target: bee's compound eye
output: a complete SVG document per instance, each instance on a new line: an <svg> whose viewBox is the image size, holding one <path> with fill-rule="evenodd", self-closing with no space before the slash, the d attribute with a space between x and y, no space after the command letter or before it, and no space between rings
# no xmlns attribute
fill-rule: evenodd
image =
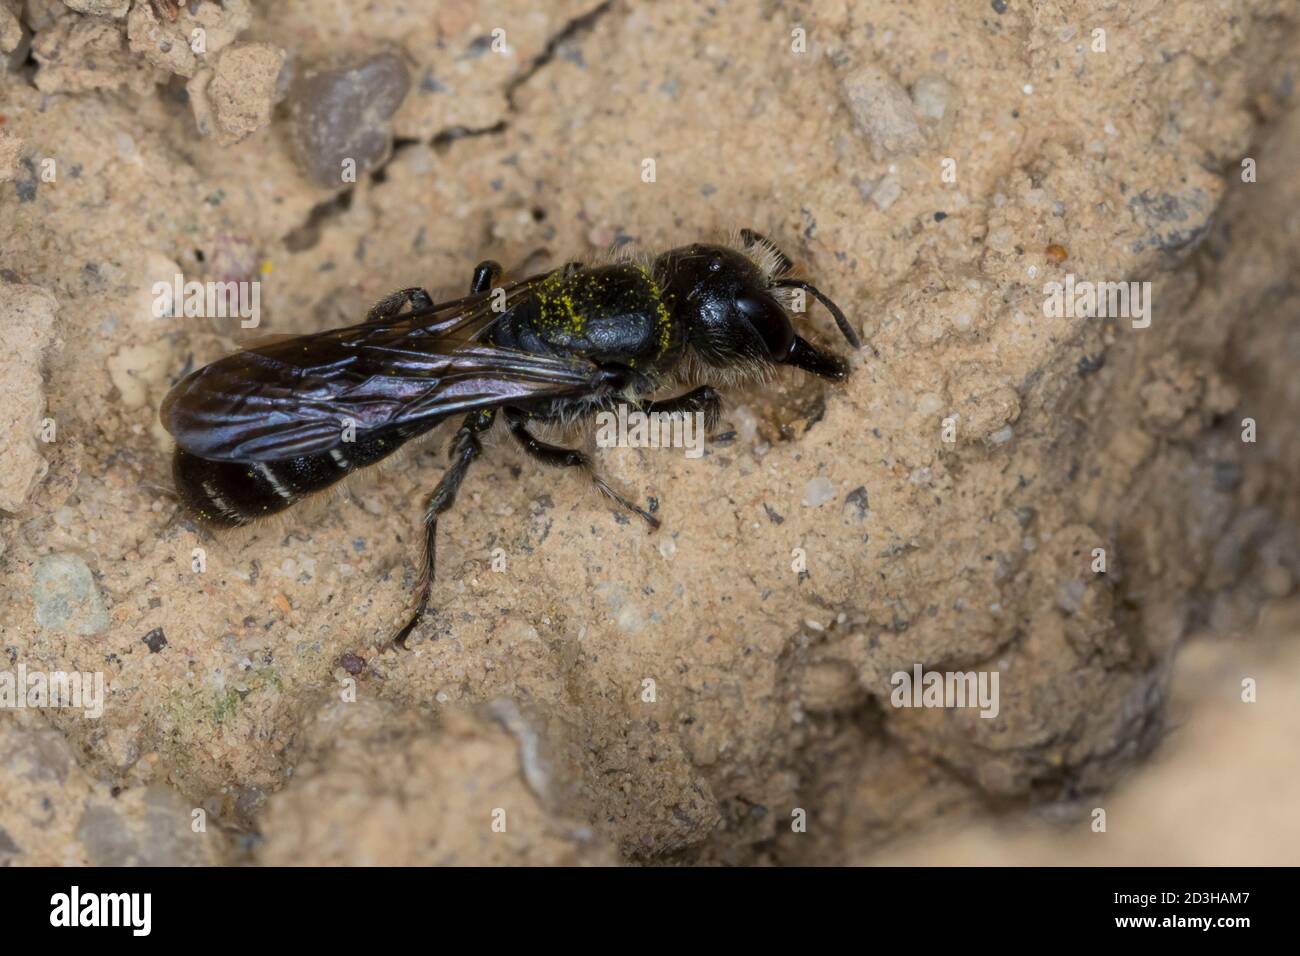
<svg viewBox="0 0 1300 956"><path fill-rule="evenodd" d="M777 302L766 296L755 296L743 295L736 299L736 307L758 334L773 360L780 362L788 356L793 345L795 337L794 329L786 312Z"/></svg>

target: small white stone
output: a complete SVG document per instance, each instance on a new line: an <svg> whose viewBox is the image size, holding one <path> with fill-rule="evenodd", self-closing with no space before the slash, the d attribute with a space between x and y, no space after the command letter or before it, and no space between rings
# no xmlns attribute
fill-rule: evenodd
<svg viewBox="0 0 1300 956"><path fill-rule="evenodd" d="M892 176L885 176L876 186L871 195L871 199L881 211L887 210L902 195L902 188L897 179Z"/></svg>
<svg viewBox="0 0 1300 956"><path fill-rule="evenodd" d="M873 157L878 161L894 155L908 155L916 152L925 142L918 124L915 108L906 91L882 68L872 65L858 70L847 76L842 83L842 94L858 131L869 143Z"/></svg>
<svg viewBox="0 0 1300 956"><path fill-rule="evenodd" d="M804 505L810 507L817 507L833 499L836 493L834 484L824 476L819 476L807 482L803 500Z"/></svg>
<svg viewBox="0 0 1300 956"><path fill-rule="evenodd" d="M942 405L942 400L940 396L934 393L925 393L918 397L917 402L917 410L924 415L929 415L939 410Z"/></svg>
<svg viewBox="0 0 1300 956"><path fill-rule="evenodd" d="M949 105L953 91L951 84L941 77L933 74L925 74L914 83L912 90L912 99L918 114L926 119L936 121L943 119Z"/></svg>

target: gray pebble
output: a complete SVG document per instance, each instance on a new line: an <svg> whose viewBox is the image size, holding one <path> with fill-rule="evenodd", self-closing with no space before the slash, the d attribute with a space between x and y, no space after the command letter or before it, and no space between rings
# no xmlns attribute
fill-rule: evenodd
<svg viewBox="0 0 1300 956"><path fill-rule="evenodd" d="M0 827L0 866L5 866L10 864L14 858L22 855L22 849L16 844L8 833L3 827Z"/></svg>
<svg viewBox="0 0 1300 956"><path fill-rule="evenodd" d="M869 496L865 486L859 486L852 491L846 496L845 503L846 508L852 506L856 511L856 518L860 521L865 519L869 511Z"/></svg>
<svg viewBox="0 0 1300 956"><path fill-rule="evenodd" d="M901 195L903 190L897 179L893 176L886 176L876 185L871 195L872 202L882 211L886 210L895 203Z"/></svg>
<svg viewBox="0 0 1300 956"><path fill-rule="evenodd" d="M386 160L391 150L392 135L389 120L407 95L411 82L407 66L395 53L383 52L346 66L307 72L293 86L290 93L291 136L297 157L310 178L323 187L346 185L343 175L345 159L354 160L357 178Z"/></svg>
<svg viewBox="0 0 1300 956"><path fill-rule="evenodd" d="M1140 252L1149 246L1171 253L1190 251L1208 234L1212 215L1216 207L1214 199L1199 187L1191 187L1177 193L1145 191L1130 198L1128 204L1138 221L1146 226L1147 234L1133 244L1133 252Z"/></svg>
<svg viewBox="0 0 1300 956"><path fill-rule="evenodd" d="M89 568L79 556L68 554L51 554L40 559L35 568L32 590L36 622L42 629L62 631L84 636L102 633L108 629L109 622L106 607Z"/></svg>
<svg viewBox="0 0 1300 956"><path fill-rule="evenodd" d="M1209 566L1204 581L1206 587L1215 590L1231 585L1240 579L1265 543L1277 529L1277 518L1268 508L1254 507L1245 510L1236 515L1212 549Z"/></svg>
<svg viewBox="0 0 1300 956"><path fill-rule="evenodd" d="M944 119L953 97L953 86L942 77L934 74L927 74L917 79L912 89L912 101L918 115L924 120L938 122Z"/></svg>
<svg viewBox="0 0 1300 956"><path fill-rule="evenodd" d="M87 806L78 822L77 836L85 848L91 863L96 866L183 866L210 863L202 837L197 837L191 828L191 807L178 793L165 785L153 784L145 789L142 813L125 816L112 807L99 804Z"/></svg>
<svg viewBox="0 0 1300 956"><path fill-rule="evenodd" d="M1056 603L1059 609L1070 615L1076 614L1081 610L1086 592L1086 586L1083 581L1076 579L1071 579L1060 584L1056 593Z"/></svg>
<svg viewBox="0 0 1300 956"><path fill-rule="evenodd" d="M858 132L870 141L873 158L879 160L887 156L915 153L924 142L912 102L905 90L880 67L870 66L857 71L844 78L842 91Z"/></svg>
<svg viewBox="0 0 1300 956"><path fill-rule="evenodd" d="M142 639L151 653L159 653L168 643L163 628L157 627L148 632Z"/></svg>

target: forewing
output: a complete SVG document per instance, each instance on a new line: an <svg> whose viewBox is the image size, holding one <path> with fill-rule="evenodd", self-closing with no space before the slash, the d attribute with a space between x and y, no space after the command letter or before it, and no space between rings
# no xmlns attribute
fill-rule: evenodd
<svg viewBox="0 0 1300 956"><path fill-rule="evenodd" d="M484 330L501 314L491 311L489 298L480 296L456 302L454 310L438 306L401 316L260 346L225 357L190 374L171 390L161 408L161 421L182 448L198 456L215 460L272 461L325 452L342 444L349 423L356 433L376 432L401 425L432 424L450 415L519 401L580 395L592 388L597 370L591 362L546 357L497 347L481 341Z"/></svg>

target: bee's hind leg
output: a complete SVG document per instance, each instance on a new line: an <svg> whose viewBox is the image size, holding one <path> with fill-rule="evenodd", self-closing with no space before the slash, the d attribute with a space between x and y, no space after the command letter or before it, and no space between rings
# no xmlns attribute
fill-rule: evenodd
<svg viewBox="0 0 1300 956"><path fill-rule="evenodd" d="M434 304L431 297L427 291L419 287L412 287L397 291L383 298L367 312L366 322L390 318L399 314L404 305L409 302L413 310L421 309L430 307Z"/></svg>
<svg viewBox="0 0 1300 956"><path fill-rule="evenodd" d="M658 519L617 492L600 476L593 471L591 458L580 450L562 448L539 440L527 430L528 416L526 412L513 408L505 408L505 415L510 432L528 455L542 464L553 467L579 467L586 471L598 490L617 504L645 520L652 530L661 527Z"/></svg>
<svg viewBox="0 0 1300 956"><path fill-rule="evenodd" d="M435 575L437 523L439 516L451 508L470 465L483 451L477 434L490 428L495 418L496 408L469 413L456 434L450 450L451 464L426 502L423 524L424 532L423 555L416 608L410 619L394 637L393 642L399 647L405 649L407 639L422 620L427 610Z"/></svg>

